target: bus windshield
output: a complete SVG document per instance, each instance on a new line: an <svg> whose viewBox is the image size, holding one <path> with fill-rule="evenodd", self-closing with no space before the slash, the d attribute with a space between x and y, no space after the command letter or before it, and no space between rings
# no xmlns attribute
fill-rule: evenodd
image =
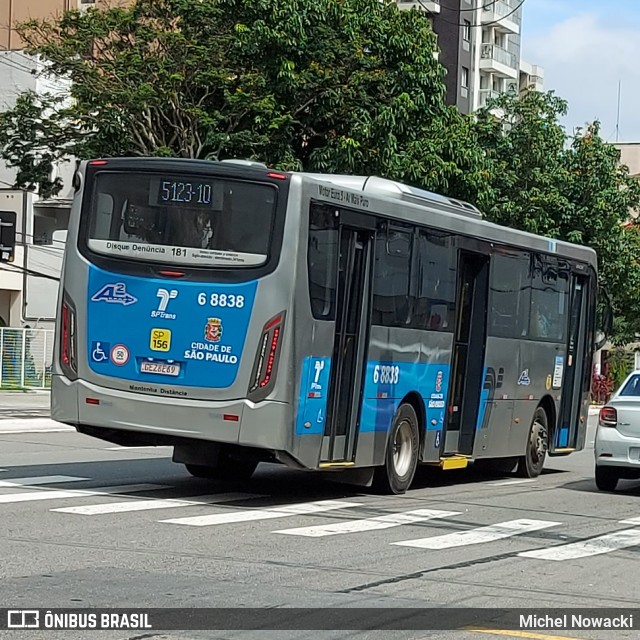
<svg viewBox="0 0 640 640"><path fill-rule="evenodd" d="M90 206L87 245L91 251L109 256L146 261L178 263L190 266L255 266L264 264L267 260L275 209L276 189L272 186L242 181L190 175L162 175L154 173L103 172L96 175Z"/></svg>

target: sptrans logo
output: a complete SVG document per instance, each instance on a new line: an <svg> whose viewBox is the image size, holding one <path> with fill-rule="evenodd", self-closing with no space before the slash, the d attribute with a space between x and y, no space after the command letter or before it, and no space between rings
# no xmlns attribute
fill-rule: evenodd
<svg viewBox="0 0 640 640"><path fill-rule="evenodd" d="M156 295L160 300L157 309L152 311L151 314L151 318L158 318L176 320L176 313L167 313L167 309L170 300L177 298L179 292L175 289L169 290L160 287L157 291Z"/></svg>

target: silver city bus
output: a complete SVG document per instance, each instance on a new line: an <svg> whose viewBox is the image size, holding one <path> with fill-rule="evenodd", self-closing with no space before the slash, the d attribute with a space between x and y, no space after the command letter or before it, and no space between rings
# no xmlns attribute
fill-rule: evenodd
<svg viewBox="0 0 640 640"><path fill-rule="evenodd" d="M279 462L296 469L341 471L345 480L400 494L410 488L418 463L458 469L471 461L517 471L528 478L540 475L546 455L564 455L584 447L596 318L596 254L590 249L487 223L472 205L381 178L277 172L255 162L136 158L85 161L78 168L60 289L52 383L52 417L84 433L119 445L172 445L173 459L197 477L249 478L260 461Z"/></svg>

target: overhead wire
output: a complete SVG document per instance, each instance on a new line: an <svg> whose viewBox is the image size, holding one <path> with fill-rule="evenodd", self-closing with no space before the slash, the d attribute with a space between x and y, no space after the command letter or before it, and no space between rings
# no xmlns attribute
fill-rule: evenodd
<svg viewBox="0 0 640 640"><path fill-rule="evenodd" d="M437 16L437 20L453 25L461 27L478 27L491 26L495 24L499 24L504 19L509 17L517 12L524 4L525 0L520 0L520 3L508 13L495 20L478 24L468 21L465 23L456 22L448 20L441 16ZM475 11L485 9L495 4L500 0L496 0L488 5L484 5L475 9L468 9L463 11ZM426 11L430 10L426 7L423 0L416 0ZM460 12L464 9L451 9L453 11Z"/></svg>

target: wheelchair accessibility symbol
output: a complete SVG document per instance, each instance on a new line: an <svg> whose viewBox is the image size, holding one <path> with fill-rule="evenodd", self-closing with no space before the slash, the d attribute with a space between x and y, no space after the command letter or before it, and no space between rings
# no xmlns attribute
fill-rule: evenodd
<svg viewBox="0 0 640 640"><path fill-rule="evenodd" d="M109 361L110 344L105 342L98 341L94 341L92 344L91 353L91 357L92 361L97 363Z"/></svg>

